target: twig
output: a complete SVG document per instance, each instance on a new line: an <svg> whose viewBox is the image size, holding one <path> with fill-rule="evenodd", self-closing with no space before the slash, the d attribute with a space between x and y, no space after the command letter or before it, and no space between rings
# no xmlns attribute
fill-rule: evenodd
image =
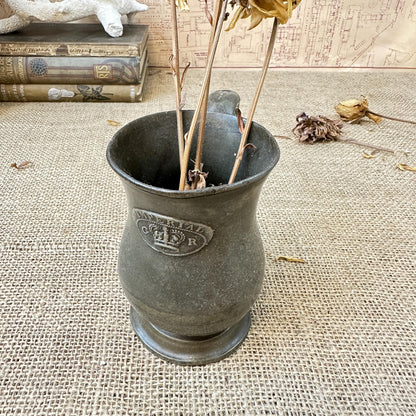
<svg viewBox="0 0 416 416"><path fill-rule="evenodd" d="M192 63L188 62L184 69L182 73L182 75L180 79L180 85L181 89L183 88L185 80L185 76L186 76L188 70L189 70L191 64Z"/></svg>
<svg viewBox="0 0 416 416"><path fill-rule="evenodd" d="M176 93L176 108L177 130L178 141L179 157L179 161L182 169L184 147L183 119L181 104L182 100L181 95L182 89L180 73L179 62L179 49L178 30L177 21L176 2L173 0L171 2L172 35L172 41L173 57L171 62L173 71Z"/></svg>
<svg viewBox="0 0 416 416"><path fill-rule="evenodd" d="M243 154L243 150L247 140L250 130L256 108L259 98L261 90L262 89L269 65L275 41L278 24L278 20L275 18L267 51L263 65L262 71L257 87L249 112L246 123L244 131L242 135L239 147L236 158L229 180L229 184L233 183L237 174L242 158Z"/></svg>
<svg viewBox="0 0 416 416"><path fill-rule="evenodd" d="M202 156L203 147L204 143L205 127L206 121L208 100L210 84L210 80L208 80L208 84L204 94L204 98L201 109L200 114L200 121L196 154L194 168L194 170L199 171L201 170ZM217 25L221 10L221 1L219 0L215 2L214 18L210 20L211 25L211 29L209 42L208 49L208 54L210 53L214 39L215 34ZM196 189L198 177L197 180L192 183L192 189Z"/></svg>
<svg viewBox="0 0 416 416"><path fill-rule="evenodd" d="M413 124L416 124L416 121L406 120L398 118L382 115L369 110L367 110L366 113L383 118L391 120L396 121Z"/></svg>
<svg viewBox="0 0 416 416"><path fill-rule="evenodd" d="M196 126L199 114L201 110L204 99L211 76L212 68L219 39L225 16L226 8L229 0L223 0L222 8L216 29L214 38L211 50L209 54L207 65L202 88L197 107L196 107L187 136L188 137L185 143L185 147L183 157L181 164L181 175L180 179L179 190L183 190L185 186L187 170L192 141Z"/></svg>
<svg viewBox="0 0 416 416"><path fill-rule="evenodd" d="M288 136L278 135L274 135L273 137L282 139L293 140L292 138Z"/></svg>
<svg viewBox="0 0 416 416"><path fill-rule="evenodd" d="M378 146L362 142L358 141L354 139L344 138L337 138L336 141L340 141L347 142L361 146L370 148L375 150L382 151L390 153L395 153L395 151L391 149Z"/></svg>

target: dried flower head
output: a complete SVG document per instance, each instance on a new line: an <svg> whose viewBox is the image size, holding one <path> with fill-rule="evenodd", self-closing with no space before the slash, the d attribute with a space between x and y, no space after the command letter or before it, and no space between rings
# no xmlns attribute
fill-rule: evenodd
<svg viewBox="0 0 416 416"><path fill-rule="evenodd" d="M285 24L292 15L292 11L300 4L301 0L238 0L239 4L227 29L226 30L228 31L234 28L238 20L250 17L251 19L249 30L257 26L264 18L277 18L280 24Z"/></svg>
<svg viewBox="0 0 416 416"><path fill-rule="evenodd" d="M340 136L343 123L339 120L332 120L324 116L309 116L303 112L296 117L297 124L292 131L298 138L300 142L314 143L320 141L336 141Z"/></svg>
<svg viewBox="0 0 416 416"><path fill-rule="evenodd" d="M206 187L206 179L208 175L208 173L207 172L203 172L199 170L193 169L195 170L189 170L188 173L188 179L190 187L195 183L196 185L195 189L202 189Z"/></svg>
<svg viewBox="0 0 416 416"><path fill-rule="evenodd" d="M363 100L352 99L340 102L335 108L336 111L340 116L343 121L350 122L360 121L363 117L367 117L366 116L378 124L382 119L382 118L369 112L368 101L366 98L361 99Z"/></svg>
<svg viewBox="0 0 416 416"><path fill-rule="evenodd" d="M176 2L176 6L180 9L178 10L185 11L189 11L190 9L188 4L188 0L175 0Z"/></svg>

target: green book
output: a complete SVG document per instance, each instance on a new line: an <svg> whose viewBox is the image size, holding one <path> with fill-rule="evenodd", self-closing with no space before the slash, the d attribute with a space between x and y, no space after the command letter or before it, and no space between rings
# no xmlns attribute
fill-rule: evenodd
<svg viewBox="0 0 416 416"><path fill-rule="evenodd" d="M0 84L0 102L93 102L138 102L142 101L147 67L147 60L141 73L141 82L136 84L67 84L58 82L49 84Z"/></svg>
<svg viewBox="0 0 416 416"><path fill-rule="evenodd" d="M98 83L109 84L135 84L141 82L141 76L147 55L146 51L143 57L124 57L112 56L99 57L25 56L0 56L0 83L9 84L17 84L21 83L36 84L66 83L71 84L94 84Z"/></svg>
<svg viewBox="0 0 416 416"><path fill-rule="evenodd" d="M142 57L145 53L148 36L148 25L133 25L129 24L123 25L123 36L116 38L109 36L103 29L101 24L67 23L33 23L15 32L0 35L0 56L95 56Z"/></svg>
<svg viewBox="0 0 416 416"><path fill-rule="evenodd" d="M138 84L124 85L74 84L0 84L0 101L9 102L133 102L142 102L144 82Z"/></svg>

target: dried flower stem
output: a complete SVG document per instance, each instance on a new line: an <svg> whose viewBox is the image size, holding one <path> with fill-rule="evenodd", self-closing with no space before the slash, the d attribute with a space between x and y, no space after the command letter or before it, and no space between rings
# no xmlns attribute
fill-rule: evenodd
<svg viewBox="0 0 416 416"><path fill-rule="evenodd" d="M205 128L207 112L207 108L209 91L209 86L210 82L208 80L208 83L203 100L200 113L200 120L198 138L196 155L194 167L194 170L199 171L201 170L202 154L203 147L205 135ZM191 189L196 189L198 179L192 183Z"/></svg>
<svg viewBox="0 0 416 416"><path fill-rule="evenodd" d="M171 8L172 30L172 48L173 52L172 65L175 86L176 92L176 108L177 128L178 142L179 158L181 167L183 162L184 145L183 118L181 106L182 96L182 90L179 63L179 49L178 30L177 21L176 2L173 0L171 0Z"/></svg>
<svg viewBox="0 0 416 416"><path fill-rule="evenodd" d="M233 183L237 174L243 156L244 150L250 130L256 108L259 98L264 82L270 62L271 57L273 50L278 26L279 22L275 17L273 24L271 35L268 47L263 65L262 71L257 87L249 112L244 130L241 139L235 162L229 179L229 184Z"/></svg>
<svg viewBox="0 0 416 416"><path fill-rule="evenodd" d="M401 118L396 118L379 114L369 110L367 110L366 113L372 114L372 115L387 119L391 120L396 121L413 124L416 124L416 121L400 119Z"/></svg>
<svg viewBox="0 0 416 416"><path fill-rule="evenodd" d="M208 84L205 92L200 113L200 121L197 148L194 167L194 170L201 171L202 153L204 142L204 138L207 110L210 82L208 79ZM211 23L212 24L211 29L209 42L208 47L208 54L210 53L214 39L216 28L220 14L221 10L221 1L219 0L215 3L214 17ZM196 189L197 185L197 181L192 182L192 189Z"/></svg>
<svg viewBox="0 0 416 416"><path fill-rule="evenodd" d="M222 0L223 2L220 15L216 26L215 35L209 55L202 88L196 109L195 110L187 136L181 166L181 175L180 179L179 190L184 190L186 181L187 169L191 147L193 137L200 111L208 89L211 73L216 51L225 16L228 0Z"/></svg>
<svg viewBox="0 0 416 416"><path fill-rule="evenodd" d="M375 150L382 151L390 153L395 153L395 151L391 149L374 145L358 141L354 139L344 138L337 138L336 141L340 141L347 142L358 145L364 147L370 148Z"/></svg>

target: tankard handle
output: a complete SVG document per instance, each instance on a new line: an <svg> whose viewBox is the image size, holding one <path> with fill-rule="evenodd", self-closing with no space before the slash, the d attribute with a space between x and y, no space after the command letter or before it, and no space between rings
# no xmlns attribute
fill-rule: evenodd
<svg viewBox="0 0 416 416"><path fill-rule="evenodd" d="M236 114L236 108L238 108L240 101L240 96L235 92L231 90L219 90L210 94L208 98L208 112L211 112L227 114L235 116Z"/></svg>

